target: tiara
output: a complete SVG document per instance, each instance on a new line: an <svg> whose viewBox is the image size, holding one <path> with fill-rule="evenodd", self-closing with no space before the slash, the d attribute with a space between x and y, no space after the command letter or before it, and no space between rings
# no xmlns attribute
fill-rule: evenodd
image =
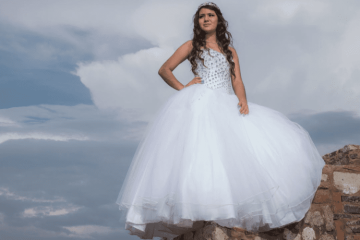
<svg viewBox="0 0 360 240"><path fill-rule="evenodd" d="M200 4L198 8L199 9L204 6L210 5L215 7L220 10L219 8L215 3L211 2L205 2L201 4Z"/></svg>

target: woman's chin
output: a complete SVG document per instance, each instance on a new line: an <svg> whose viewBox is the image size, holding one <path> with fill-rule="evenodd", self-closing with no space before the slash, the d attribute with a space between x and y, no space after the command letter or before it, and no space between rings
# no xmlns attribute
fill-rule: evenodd
<svg viewBox="0 0 360 240"><path fill-rule="evenodd" d="M203 31L207 33L211 33L217 31L214 29L211 30L207 29L203 29Z"/></svg>

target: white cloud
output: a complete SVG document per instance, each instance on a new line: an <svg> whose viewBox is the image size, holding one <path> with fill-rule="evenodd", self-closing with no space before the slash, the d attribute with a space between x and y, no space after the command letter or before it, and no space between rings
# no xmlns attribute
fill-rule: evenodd
<svg viewBox="0 0 360 240"><path fill-rule="evenodd" d="M330 13L330 3L326 1L320 0L270 0L257 5L255 11L249 14L253 20L259 20L266 24L292 24L295 17L299 17L303 21L302 24L307 23L313 24L320 19L326 16Z"/></svg>
<svg viewBox="0 0 360 240"><path fill-rule="evenodd" d="M108 227L93 225L82 225L84 226L65 227L63 227L71 232L72 233L68 236L71 237L89 238L93 237L90 235L95 234L103 234L115 232L117 232L120 230L114 230Z"/></svg>
<svg viewBox="0 0 360 240"><path fill-rule="evenodd" d="M334 55L333 54L336 65L337 63L335 71L338 75L339 79L343 81L344 84L353 77L352 75L354 71L360 71L360 48L359 44L360 40L360 33L359 29L360 23L360 9L354 18L351 19L345 29L344 33L340 39L339 46L334 50L337 50ZM356 78L351 80L356 80L351 84L357 84L354 90L360 93L360 79Z"/></svg>
<svg viewBox="0 0 360 240"><path fill-rule="evenodd" d="M0 12L0 19L17 26L21 26L25 29L45 34L54 33L53 29L58 30L59 27L65 27L82 29L97 30L101 32L110 32L120 34L133 35L132 27L126 24L126 20L131 16L133 10L137 8L139 1L122 1L106 0L102 1L84 0L73 1L69 0L64 0L60 2L55 1L35 0L30 2L25 0L16 0L12 1L2 1Z"/></svg>
<svg viewBox="0 0 360 240"><path fill-rule="evenodd" d="M25 209L23 213L22 212L22 217L27 218L37 217L42 216L40 217L49 216L54 216L65 215L76 211L81 208L79 207L70 206L64 207L44 206L39 206L41 207L37 207L29 208Z"/></svg>
<svg viewBox="0 0 360 240"><path fill-rule="evenodd" d="M359 6L354 3L346 3L322 0L270 0L268 1L223 1L219 5L228 21L240 58L244 80L249 100L278 110L286 114L303 110L324 111L337 109L358 111L360 94L359 79L359 35L357 29L359 22ZM124 114L136 116L131 118L149 119L155 111L174 91L156 74L161 65L179 46L192 37L192 17L200 1L194 2L177 2L160 0L131 2L119 1L65 1L60 2L35 1L7 1L0 10L0 19L12 25L66 42L95 55L97 59L90 63L79 62L76 73L89 89L96 105L101 109L116 110ZM156 46L148 49L134 49L133 53L121 55L117 58L108 56L112 48L116 52L123 36L143 39ZM186 64L182 64L173 72L177 79L185 84L193 78L186 60ZM48 58L61 53L49 46L38 46L40 57Z"/></svg>
<svg viewBox="0 0 360 240"><path fill-rule="evenodd" d="M0 130L0 144L7 141L21 139L36 139L52 141L68 141L72 140L81 141L108 141L112 142L131 141L135 141L139 140L143 133L145 126L145 122L134 122L129 120L129 116L133 116L130 110L128 111L109 109L100 109L93 105L88 105L80 104L75 106L47 105L30 106L22 107L16 107L5 109L0 109L0 114L5 119L11 119L17 124L16 127L12 125L2 127Z"/></svg>
<svg viewBox="0 0 360 240"><path fill-rule="evenodd" d="M9 199L21 201L26 201L40 203L52 203L65 202L65 199L58 197L53 198L55 199L45 199L30 197L21 195L11 191L8 188L0 187L0 196L3 196Z"/></svg>
<svg viewBox="0 0 360 240"><path fill-rule="evenodd" d="M65 134L61 135L57 135L41 132L17 133L19 132L9 132L5 133L1 133L0 136L0 144L10 140L34 139L39 140L65 141L74 140L83 141L90 140L87 136L75 135L67 135Z"/></svg>
<svg viewBox="0 0 360 240"><path fill-rule="evenodd" d="M83 84L90 89L93 101L101 109L131 109L142 113L140 117L148 119L153 112L159 107L164 100L176 91L167 85L157 73L162 64L173 53L174 49L170 48L149 48L151 49L141 50L135 53L123 55L116 61L106 61L86 63L79 63L77 71L73 73L79 76ZM183 82L190 81L192 77L189 71L186 71L183 65L178 67L174 73L178 79Z"/></svg>
<svg viewBox="0 0 360 240"><path fill-rule="evenodd" d="M177 47L186 41L191 39L192 27L192 17L196 10L197 4L191 1L176 2L168 1L153 1L151 2L146 2L133 12L131 19L132 19L132 24L136 33L148 40L153 44L160 47L160 48Z"/></svg>
<svg viewBox="0 0 360 240"><path fill-rule="evenodd" d="M301 36L294 38L293 42L287 41L285 45L281 45L284 41L277 42L271 38L257 44L270 47L262 53L268 57L270 52L280 51L278 56L274 56L274 60L267 57L271 62L255 61L250 68L241 71L253 73L244 78L250 100L260 104L265 104L286 114L301 111L325 111L337 109L357 111L360 107L359 103L354 103L355 99L360 97L357 79L349 77L343 81L344 75L337 74L339 66L358 66L356 54L352 54L353 58L344 55L342 59L334 62L332 52L341 51L343 45L349 49L357 44L353 36L345 31L340 26L356 26L357 21L353 24L341 19L349 10L340 7L340 13L333 17L334 10L338 9L336 4L321 0L313 1L292 1L276 0L266 2L254 3L254 11L247 11L250 7L240 2L231 2L232 7L224 2L223 7L223 12L233 30L234 39L245 39L247 43L265 35L252 35L253 31L258 32L267 28L274 29L273 35L280 34L279 38L285 38L298 30L315 29L319 41L324 41L320 48L313 50L315 45L311 45L312 36ZM117 61L96 61L89 63L79 63L76 73L91 92L95 104L102 109L127 109L136 111L141 119L148 119L162 103L173 93L157 74L157 70L171 55L177 47L187 40L187 36L193 25L189 20L194 12L180 3L175 4L156 1L140 5L138 9L133 12L132 19L135 32L159 47L152 48L121 56ZM193 77L189 70L190 65L186 60L186 64L182 64L174 71L174 75L185 84ZM250 51L243 53L239 50L241 61L248 61L257 50L258 46L249 43ZM347 41L334 38L327 38L327 33L344 35ZM292 32L287 33L285 29L290 29L285 25L294 26ZM353 68L348 71L348 77L355 72ZM239 13L243 21L239 22ZM338 20L342 24L333 24ZM242 31L235 26L242 26ZM254 77L258 72L260 77ZM311 44L306 45L304 40ZM196 9L196 3L192 9Z"/></svg>
<svg viewBox="0 0 360 240"><path fill-rule="evenodd" d="M49 60L58 59L64 55L69 56L74 59L78 59L79 55L88 57L90 56L96 59L114 59L119 52L124 52L128 48L134 48L128 42L132 39L139 39L138 43L142 41L141 37L137 34L131 21L133 13L144 0L123 1L111 0L98 1L94 0L79 0L74 2L70 0L58 1L35 0L30 2L25 0L16 0L12 1L1 1L0 16L0 24L13 34L8 34L10 38L21 33L21 37L10 39L9 43L0 42L0 49L8 50L10 48L27 55L33 59L42 60ZM22 44L27 41L31 41L34 37L41 42L32 47L24 46ZM28 33L29 39L20 39L27 36ZM64 50L64 45L69 48ZM48 43L54 44L52 47Z"/></svg>
<svg viewBox="0 0 360 240"><path fill-rule="evenodd" d="M16 122L8 118L2 117L0 117L0 127L15 127L19 126Z"/></svg>

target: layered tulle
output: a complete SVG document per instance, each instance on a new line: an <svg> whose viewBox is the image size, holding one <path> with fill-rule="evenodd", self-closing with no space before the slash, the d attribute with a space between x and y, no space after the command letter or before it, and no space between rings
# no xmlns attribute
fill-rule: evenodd
<svg viewBox="0 0 360 240"><path fill-rule="evenodd" d="M278 111L249 102L249 114L241 115L237 107L238 99L234 94L229 94L222 90L209 89L203 84L194 84L176 93L162 106L148 127L137 149L124 181L117 202L122 212L122 220L126 222L125 228L133 234L150 239L156 236L174 237L193 227L193 223L199 221L213 221L228 227L240 227L255 232L283 226L293 222L300 221L308 210L321 180L321 172L325 163L316 148L307 131Z"/></svg>

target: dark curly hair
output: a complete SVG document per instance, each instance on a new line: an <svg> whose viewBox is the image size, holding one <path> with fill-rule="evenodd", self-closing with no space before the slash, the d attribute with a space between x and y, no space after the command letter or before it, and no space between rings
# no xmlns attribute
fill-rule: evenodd
<svg viewBox="0 0 360 240"><path fill-rule="evenodd" d="M224 18L220 10L212 5L206 5L199 8L196 12L193 18L194 25L193 32L193 37L192 42L193 48L188 57L188 59L192 66L191 71L197 76L196 68L197 68L196 58L199 58L204 65L204 59L199 55L204 51L199 48L203 47L209 51L206 47L206 43L205 38L206 32L202 30L199 24L199 13L202 8L206 8L215 11L218 18L218 22L216 30L216 36L218 45L222 51L226 56L226 58L230 65L230 69L231 75L235 76L234 67L235 69L235 63L232 61L233 57L231 50L230 51L229 46L233 47L232 38L231 32L227 31L228 26L228 22Z"/></svg>

